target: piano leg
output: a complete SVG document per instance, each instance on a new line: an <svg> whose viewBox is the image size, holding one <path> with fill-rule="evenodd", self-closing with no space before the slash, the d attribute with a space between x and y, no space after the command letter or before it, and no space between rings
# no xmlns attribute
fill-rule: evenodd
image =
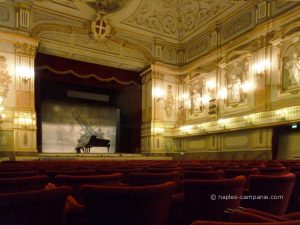
<svg viewBox="0 0 300 225"><path fill-rule="evenodd" d="M76 147L75 149L77 153L81 153L81 151L82 147Z"/></svg>

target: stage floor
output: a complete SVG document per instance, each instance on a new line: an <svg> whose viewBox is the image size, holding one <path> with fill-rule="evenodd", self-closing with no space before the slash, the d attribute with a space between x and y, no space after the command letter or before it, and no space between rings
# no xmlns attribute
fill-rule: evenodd
<svg viewBox="0 0 300 225"><path fill-rule="evenodd" d="M10 154L5 156L3 155L0 160L1 161L15 160L19 161L36 160L87 160L97 160L101 161L106 160L120 160L118 161L127 160L172 160L173 158L168 156L160 155L145 155L141 154L121 153L44 153L26 154L22 153L24 154Z"/></svg>
<svg viewBox="0 0 300 225"><path fill-rule="evenodd" d="M149 156L140 154L122 153L84 153L80 154L76 153L40 153L39 156L40 160L62 159L79 160L172 160L172 157L164 156Z"/></svg>

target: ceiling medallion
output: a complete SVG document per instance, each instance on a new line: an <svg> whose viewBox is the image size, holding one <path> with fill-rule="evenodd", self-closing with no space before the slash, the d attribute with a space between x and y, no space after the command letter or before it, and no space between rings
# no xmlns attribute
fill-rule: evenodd
<svg viewBox="0 0 300 225"><path fill-rule="evenodd" d="M109 35L111 31L111 28L106 19L103 12L99 11L98 13L97 11L97 15L95 19L91 24L91 30L93 37L96 41L105 41L105 40Z"/></svg>

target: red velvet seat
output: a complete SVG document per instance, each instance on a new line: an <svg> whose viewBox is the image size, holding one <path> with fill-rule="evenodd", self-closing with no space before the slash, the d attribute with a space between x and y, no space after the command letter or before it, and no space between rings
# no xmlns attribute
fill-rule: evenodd
<svg viewBox="0 0 300 225"><path fill-rule="evenodd" d="M289 171L288 170L286 167L282 166L277 166L279 167L264 167L260 168L259 173L259 174L264 175L276 175L285 174Z"/></svg>
<svg viewBox="0 0 300 225"><path fill-rule="evenodd" d="M290 199L288 206L288 212L296 212L300 211L300 171L294 173L296 177L295 185L294 186Z"/></svg>
<svg viewBox="0 0 300 225"><path fill-rule="evenodd" d="M295 181L295 175L291 173L281 175L249 175L249 190L246 194L245 192L245 196L255 196L256 198L261 195L260 199L253 200L244 198L242 203L245 207L257 209L263 211L268 212L275 215L282 215L286 213L287 208L289 201L293 188Z"/></svg>
<svg viewBox="0 0 300 225"><path fill-rule="evenodd" d="M128 177L128 184L132 186L141 186L152 185L161 184L169 181L173 181L177 183L179 182L181 177L181 173L177 171L173 171L175 172L159 173L130 173Z"/></svg>
<svg viewBox="0 0 300 225"><path fill-rule="evenodd" d="M17 177L29 177L38 175L38 171L34 170L28 170L24 171L20 170L22 171L1 171L0 174L0 178L8 178L12 177L10 178Z"/></svg>
<svg viewBox="0 0 300 225"><path fill-rule="evenodd" d="M237 176L242 175L246 177L250 176L248 175L258 174L258 169L253 168L251 169L237 168L239 169L226 169L225 171L225 175L223 175L227 178L233 178Z"/></svg>
<svg viewBox="0 0 300 225"><path fill-rule="evenodd" d="M183 167L183 170L186 171L210 171L214 170L213 167L207 166L187 166Z"/></svg>
<svg viewBox="0 0 300 225"><path fill-rule="evenodd" d="M272 214L257 210L249 208L241 208L237 209L231 210L226 210L228 221L235 222L251 222L255 223L262 222L279 222L293 220L300 220L300 212L292 213L281 216L277 216Z"/></svg>
<svg viewBox="0 0 300 225"><path fill-rule="evenodd" d="M85 185L81 188L80 192L83 196L90 225L164 225L167 223L168 215L173 193L174 193L176 186L176 182L168 182L163 184L150 186L136 187L107 187L101 186Z"/></svg>
<svg viewBox="0 0 300 225"><path fill-rule="evenodd" d="M298 221L292 221L278 222L274 222L258 223L254 223L252 222L248 223L244 223L226 222L221 222L203 221L196 221L191 224L192 225L256 225L254 224L261 225L300 225L300 220L296 220Z"/></svg>
<svg viewBox="0 0 300 225"><path fill-rule="evenodd" d="M71 191L69 187L61 187L56 189L46 190L41 190L25 192L11 193L0 193L0 224L3 225L64 225L64 209L66 201L67 196Z"/></svg>
<svg viewBox="0 0 300 225"><path fill-rule="evenodd" d="M188 225L193 221L198 219L209 220L222 220L224 210L228 208L238 208L240 205L240 200L239 196L243 193L245 182L246 184L246 178L243 176L238 176L232 179L214 180L184 180L183 189L185 194L175 196L174 199L171 210L171 217L169 223L171 225Z"/></svg>
<svg viewBox="0 0 300 225"><path fill-rule="evenodd" d="M211 171L184 171L183 175L184 179L193 179L210 180L223 179L224 171L222 170L213 170Z"/></svg>
<svg viewBox="0 0 300 225"><path fill-rule="evenodd" d="M48 176L43 175L43 176L22 177L12 178L0 178L0 193L18 192L35 190L42 189L46 186L45 185L49 182Z"/></svg>
<svg viewBox="0 0 300 225"><path fill-rule="evenodd" d="M121 184L121 180L123 176L121 173L116 173L114 174L102 175L82 176L61 175L57 175L54 180L54 183L59 186L64 186L66 185L71 187L73 196L78 200L80 200L79 194L79 190L82 185L88 184L92 185L111 186L118 186Z"/></svg>
<svg viewBox="0 0 300 225"><path fill-rule="evenodd" d="M54 180L55 176L60 175L73 175L77 176L90 175L94 175L96 174L96 170L92 169L63 169L65 170L59 169L53 169L51 170L46 170L45 169L44 174L48 176L51 182Z"/></svg>
<svg viewBox="0 0 300 225"><path fill-rule="evenodd" d="M151 167L147 169L147 172L152 173L162 173L171 172L178 171L182 171L182 168L180 167Z"/></svg>

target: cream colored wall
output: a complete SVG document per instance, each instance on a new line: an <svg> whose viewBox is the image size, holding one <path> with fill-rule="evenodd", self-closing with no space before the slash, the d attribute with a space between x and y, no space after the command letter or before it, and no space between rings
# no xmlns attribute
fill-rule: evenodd
<svg viewBox="0 0 300 225"><path fill-rule="evenodd" d="M7 96L4 96L4 100L2 104L4 108L2 122L0 125L0 145L1 151L8 152L36 152L36 118L34 98L34 59L38 42L38 41L32 38L28 37L28 33L30 17L29 6L26 4L20 3L15 4L11 1L4 2L0 10L3 16L0 19L0 56L6 59L7 72L9 76L10 83L9 83ZM22 10L26 15L21 18L19 15ZM0 76L4 77L2 68ZM3 82L0 86L3 88ZM24 20L25 16L28 20Z"/></svg>
<svg viewBox="0 0 300 225"><path fill-rule="evenodd" d="M277 5L273 2L267 2L265 18L258 18L258 8L249 8L249 12L227 21L222 25L215 28L217 35L217 46L214 45L211 36L207 36L209 52L205 50L196 52L186 58L191 59L189 63L182 67L172 67L156 63L148 70L148 74L159 71L163 76L158 86L156 82L146 83L152 91L146 98L154 104L156 96L153 90L160 89L162 93L166 93L168 82L164 77L169 76L174 76L175 94L175 119L171 123L163 116L163 107L158 105L152 105L153 116L147 119L153 122L159 119L161 126L169 126L159 135L159 139L165 141L165 148L156 152L155 142L148 142L147 152L175 153L179 158L204 157L219 159L233 158L240 159L271 159L271 150L272 126L300 121L300 83L285 88L283 81L288 76L285 70L286 60L291 60L294 53L299 54L300 50L300 11L299 7L288 7L284 5ZM241 69L241 85L250 84L250 90L242 89L241 97L230 99L230 85L229 78L238 65ZM202 96L209 96L210 102L203 103L200 110L192 109L193 89L200 91ZM202 47L200 37L189 45L191 49L193 45ZM154 139L158 136L151 131L149 122L148 136ZM227 97L221 98L219 93L223 89L227 90ZM230 32L236 26L243 26L236 32ZM215 81L214 88L209 87L209 80ZM216 110L209 110L214 104ZM267 18L273 16L272 21ZM162 116L158 118L153 114ZM141 149L145 151L143 144ZM146 74L142 74L143 79Z"/></svg>
<svg viewBox="0 0 300 225"><path fill-rule="evenodd" d="M36 48L37 43L35 40L19 35L8 33L4 33L0 32L0 41L1 39L0 50L1 54L6 60L7 69L10 79L9 91L2 104L4 107L4 114L5 116L1 125L1 148L5 151L36 151L36 117L34 105L34 77L28 80L26 80L16 75L16 57L21 54L15 50L24 47L27 49L22 52L21 56L30 58L34 57L27 52L28 48Z"/></svg>

